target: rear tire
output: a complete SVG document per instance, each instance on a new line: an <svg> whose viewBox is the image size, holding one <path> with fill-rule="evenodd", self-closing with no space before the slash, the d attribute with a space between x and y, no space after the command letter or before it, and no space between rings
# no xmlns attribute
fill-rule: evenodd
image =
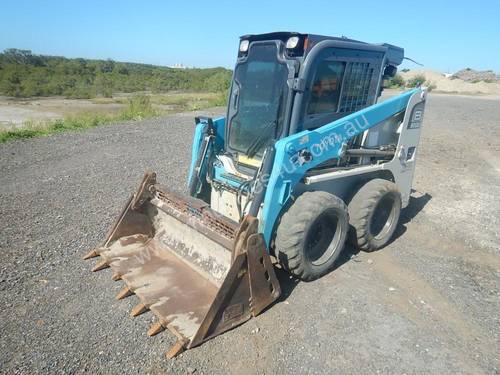
<svg viewBox="0 0 500 375"><path fill-rule="evenodd" d="M365 184L355 195L348 206L351 228L350 241L360 249L366 251L374 251L384 246L389 242L397 227L401 211L401 195L399 190L393 182L381 179L373 179Z"/></svg>
<svg viewBox="0 0 500 375"><path fill-rule="evenodd" d="M316 279L326 274L333 268L335 261L343 249L349 228L349 218L346 205L340 198L326 192L318 191L316 192L306 192L299 196L282 218L277 230L275 245L275 253L281 264L293 275L301 280L308 281Z"/></svg>

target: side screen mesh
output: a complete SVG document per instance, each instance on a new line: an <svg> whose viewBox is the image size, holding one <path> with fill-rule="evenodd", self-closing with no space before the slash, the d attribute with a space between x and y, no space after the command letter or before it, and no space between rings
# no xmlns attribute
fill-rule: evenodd
<svg viewBox="0 0 500 375"><path fill-rule="evenodd" d="M339 112L353 112L358 110L367 105L370 85L372 78L374 69L370 67L370 63L349 63L346 68L345 72L344 83Z"/></svg>

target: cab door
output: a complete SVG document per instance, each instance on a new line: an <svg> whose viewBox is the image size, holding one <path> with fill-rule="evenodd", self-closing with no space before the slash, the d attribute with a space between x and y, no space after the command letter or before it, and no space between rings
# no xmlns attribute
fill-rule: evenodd
<svg viewBox="0 0 500 375"><path fill-rule="evenodd" d="M364 51L341 48L327 48L318 55L309 75L306 80L305 96L302 105L302 129L312 129L317 128L375 103L377 98L380 75L384 54L378 51Z"/></svg>

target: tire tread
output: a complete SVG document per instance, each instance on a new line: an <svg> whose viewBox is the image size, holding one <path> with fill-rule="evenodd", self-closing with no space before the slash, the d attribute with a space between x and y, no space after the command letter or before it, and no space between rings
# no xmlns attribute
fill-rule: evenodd
<svg viewBox="0 0 500 375"><path fill-rule="evenodd" d="M333 265L333 261L328 270L318 273L312 272L310 267L306 266L307 259L304 259L303 248L306 235L305 231L308 227L309 223L314 220L317 216L327 208L335 208L339 210L344 210L348 222L348 209L343 200L329 193L321 191L305 192L296 199L295 201L283 215L276 231L276 255L284 267L293 275L301 280L308 281L316 279L329 271ZM343 246L344 239L340 245Z"/></svg>

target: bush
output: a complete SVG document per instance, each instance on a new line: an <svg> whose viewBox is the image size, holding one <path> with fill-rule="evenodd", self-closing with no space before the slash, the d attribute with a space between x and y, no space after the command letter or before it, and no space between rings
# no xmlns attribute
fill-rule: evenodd
<svg viewBox="0 0 500 375"><path fill-rule="evenodd" d="M405 86L405 81L403 77L401 75L397 74L389 81L389 87L392 88L400 88Z"/></svg>
<svg viewBox="0 0 500 375"><path fill-rule="evenodd" d="M231 78L231 73L228 71L222 71L215 74L208 78L205 82L205 90L215 92L225 92L229 89Z"/></svg>
<svg viewBox="0 0 500 375"><path fill-rule="evenodd" d="M423 85L427 87L428 92L430 92L435 89L437 88L436 84L434 84L434 83L430 81L426 81Z"/></svg>
<svg viewBox="0 0 500 375"><path fill-rule="evenodd" d="M136 95L129 99L126 108L121 112L120 117L123 120L139 120L145 118L154 116L158 114L158 113L153 107L150 100L150 97L145 95Z"/></svg>
<svg viewBox="0 0 500 375"><path fill-rule="evenodd" d="M165 92L174 90L222 92L229 88L232 71L224 68L188 69L175 69L159 66L129 63L121 63L110 60L67 59L62 57L34 55L28 50L9 49L0 54L0 95L4 95L21 97L63 95L73 98L89 98L97 96L111 97L114 92L133 92L144 91Z"/></svg>
<svg viewBox="0 0 500 375"><path fill-rule="evenodd" d="M406 86L409 87L418 87L423 85L426 81L426 79L424 75L420 74L417 75L407 81Z"/></svg>

